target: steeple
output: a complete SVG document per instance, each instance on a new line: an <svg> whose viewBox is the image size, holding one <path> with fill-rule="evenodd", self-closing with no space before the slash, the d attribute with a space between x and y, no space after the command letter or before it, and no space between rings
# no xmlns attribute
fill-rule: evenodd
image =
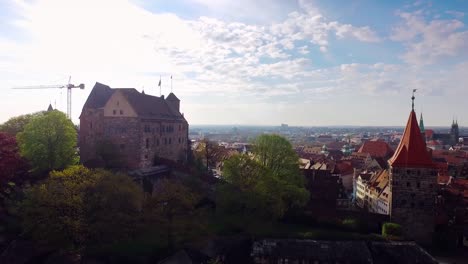
<svg viewBox="0 0 468 264"><path fill-rule="evenodd" d="M390 158L389 163L392 167L424 168L432 168L434 165L430 156L426 148L425 142L423 140L420 128L418 125L416 115L414 111L414 94L415 90L413 90L412 103L412 109L405 129L401 140L392 158Z"/></svg>
<svg viewBox="0 0 468 264"><path fill-rule="evenodd" d="M49 104L47 111L47 112L52 111L54 110L51 104Z"/></svg>
<svg viewBox="0 0 468 264"><path fill-rule="evenodd" d="M425 130L423 118L422 112L420 115L419 126L421 133L424 134Z"/></svg>

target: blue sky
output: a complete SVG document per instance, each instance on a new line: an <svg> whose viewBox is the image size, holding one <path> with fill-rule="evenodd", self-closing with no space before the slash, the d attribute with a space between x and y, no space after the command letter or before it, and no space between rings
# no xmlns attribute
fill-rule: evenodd
<svg viewBox="0 0 468 264"><path fill-rule="evenodd" d="M404 125L408 116L412 89L417 89L416 112L424 112L426 126L449 125L455 115L461 125L468 125L468 85L468 3L462 0L446 1L381 1L359 0L344 1L220 0L175 0L171 1L117 0L0 0L0 86L2 90L0 123L16 115L45 109L50 102L65 112L66 106L66 92L58 89L40 90L11 90L15 86L42 84L64 84L72 75L72 83L85 83L87 89L73 92L73 121L77 124L81 109L94 83L98 81L114 87L132 87L159 96L157 84L161 75L163 85L162 92L167 95L170 91L170 78L172 74L174 91L181 100L181 108L190 124L248 124L273 125L284 123L309 126L330 125Z"/></svg>

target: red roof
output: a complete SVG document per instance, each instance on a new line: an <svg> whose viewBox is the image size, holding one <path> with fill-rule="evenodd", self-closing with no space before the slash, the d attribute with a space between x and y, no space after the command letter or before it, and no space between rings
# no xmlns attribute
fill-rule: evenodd
<svg viewBox="0 0 468 264"><path fill-rule="evenodd" d="M425 130L425 137L431 139L432 139L434 132L434 131L430 129L426 129L428 130Z"/></svg>
<svg viewBox="0 0 468 264"><path fill-rule="evenodd" d="M360 148L358 151L360 153L368 153L373 157L380 157L382 158L390 156L393 152L392 150L386 142L382 141L366 141Z"/></svg>
<svg viewBox="0 0 468 264"><path fill-rule="evenodd" d="M433 168L434 166L433 162L427 150L420 131L416 116L414 111L411 111L404 133L400 142L396 150L394 155L389 159L389 164L394 167L404 167L417 168L421 167L426 168Z"/></svg>

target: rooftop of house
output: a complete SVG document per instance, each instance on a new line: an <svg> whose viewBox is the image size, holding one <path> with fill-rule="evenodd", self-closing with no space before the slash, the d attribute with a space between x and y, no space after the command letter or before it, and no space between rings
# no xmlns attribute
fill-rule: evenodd
<svg viewBox="0 0 468 264"><path fill-rule="evenodd" d="M387 157L393 154L393 151L388 144L384 141L366 141L360 148L358 151L360 153L368 153L373 157L379 157L384 158L382 157Z"/></svg>
<svg viewBox="0 0 468 264"><path fill-rule="evenodd" d="M264 239L266 240L254 241L252 248L252 257L273 257L292 260L303 259L331 263L339 262L348 263L380 263L384 264L389 263L438 263L435 259L423 249L414 242L381 242L373 241L369 242L359 241L330 241L290 239Z"/></svg>
<svg viewBox="0 0 468 264"><path fill-rule="evenodd" d="M96 109L103 108L107 102L116 91L121 92L128 101L139 117L148 118L155 118L185 120L182 114L169 103L168 102L169 99L164 99L164 96L158 97L139 92L133 88L111 88L108 86L97 82L94 86L88 98L83 107L83 109ZM178 99L172 92L170 95L173 100Z"/></svg>
<svg viewBox="0 0 468 264"><path fill-rule="evenodd" d="M423 141L415 113L412 109L409 117L403 136L393 156L389 159L389 164L394 167L424 168L433 168L434 166L430 155L427 150L425 142Z"/></svg>

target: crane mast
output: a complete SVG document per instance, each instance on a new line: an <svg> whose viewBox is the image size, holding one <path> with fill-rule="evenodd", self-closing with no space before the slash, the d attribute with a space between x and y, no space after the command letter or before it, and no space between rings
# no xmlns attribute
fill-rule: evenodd
<svg viewBox="0 0 468 264"><path fill-rule="evenodd" d="M56 88L60 89L65 88L67 89L67 116L70 120L71 119L72 113L72 89L75 88L84 89L85 85L82 83L78 85L71 84L71 75L69 78L68 84L64 85L43 85L29 86L15 87L12 89L52 89Z"/></svg>

